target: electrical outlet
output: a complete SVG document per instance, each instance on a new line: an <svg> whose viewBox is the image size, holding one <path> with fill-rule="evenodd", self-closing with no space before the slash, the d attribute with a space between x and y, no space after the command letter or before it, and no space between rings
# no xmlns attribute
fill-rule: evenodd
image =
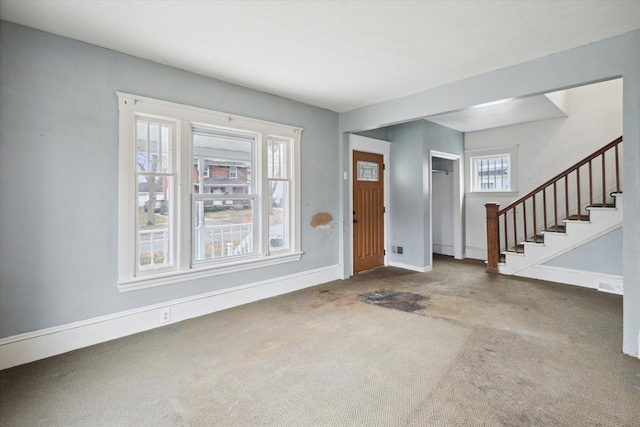
<svg viewBox="0 0 640 427"><path fill-rule="evenodd" d="M397 254L399 255L403 255L403 247L401 246L397 246Z"/></svg>
<svg viewBox="0 0 640 427"><path fill-rule="evenodd" d="M170 308L166 308L161 310L161 324L168 323L171 321L171 310Z"/></svg>

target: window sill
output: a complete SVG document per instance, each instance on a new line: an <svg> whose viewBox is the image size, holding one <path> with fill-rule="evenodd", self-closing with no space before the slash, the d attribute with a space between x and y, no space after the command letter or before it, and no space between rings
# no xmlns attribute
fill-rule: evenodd
<svg viewBox="0 0 640 427"><path fill-rule="evenodd" d="M483 192L480 191L476 192L465 192L465 197L470 198L485 198L502 197L506 198L517 197L519 193L518 191L489 191Z"/></svg>
<svg viewBox="0 0 640 427"><path fill-rule="evenodd" d="M248 262L246 261L215 267L208 266L192 268L186 271L175 271L149 276L145 276L119 280L118 285L119 292L126 292L159 286L166 285L192 280L237 272L246 270L297 261L301 260L302 252L273 256Z"/></svg>

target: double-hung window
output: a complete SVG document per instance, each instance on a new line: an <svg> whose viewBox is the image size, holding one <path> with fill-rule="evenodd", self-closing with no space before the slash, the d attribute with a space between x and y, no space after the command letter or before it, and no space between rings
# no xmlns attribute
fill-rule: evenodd
<svg viewBox="0 0 640 427"><path fill-rule="evenodd" d="M135 223L136 263L136 274L141 275L152 270L172 268L175 264L175 248L172 244L172 234L175 228L173 222L174 216L170 208L174 199L176 177L175 160L175 122L135 114L135 178L133 185L137 191L137 202ZM139 209L142 203L143 209Z"/></svg>
<svg viewBox="0 0 640 427"><path fill-rule="evenodd" d="M464 152L467 158L466 167L466 174L468 178L467 189L468 193L507 192L513 192L517 191L516 184L517 146L486 149L470 150Z"/></svg>
<svg viewBox="0 0 640 427"><path fill-rule="evenodd" d="M122 291L236 271L300 259L299 176L299 148L302 129L290 126L243 117L118 92L120 116L119 217L119 286Z"/></svg>

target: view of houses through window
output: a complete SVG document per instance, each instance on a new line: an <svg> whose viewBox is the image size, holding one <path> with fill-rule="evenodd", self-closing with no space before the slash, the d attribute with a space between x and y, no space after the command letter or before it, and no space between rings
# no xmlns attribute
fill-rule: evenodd
<svg viewBox="0 0 640 427"><path fill-rule="evenodd" d="M253 233L257 226L257 191L252 175L258 138L258 134L237 132L194 126L192 130L193 156L193 262L253 254L257 244L258 233ZM140 268L155 268L159 265L171 265L171 207L170 183L171 179L172 125L145 119L137 119L138 170L138 263ZM269 195L268 214L268 245L270 251L289 250L289 181L288 156L290 140L270 138L267 144L268 191Z"/></svg>
<svg viewBox="0 0 640 427"><path fill-rule="evenodd" d="M251 133L231 132L213 128L193 126L192 131L194 166L193 174L194 226L194 246L193 250L195 262L225 257L253 254L256 247L254 228L256 220L256 201L257 193L252 176L252 172L258 135Z"/></svg>
<svg viewBox="0 0 640 427"><path fill-rule="evenodd" d="M193 175L194 213L194 262L253 254L257 247L260 234L253 231L260 226L259 218L262 214L259 210L257 180L252 179L259 135L253 133L233 132L212 127L194 126L192 130L194 163ZM289 249L289 198L288 189L289 171L287 162L290 140L269 138L267 146L268 203L263 207L268 213L268 252L275 252Z"/></svg>

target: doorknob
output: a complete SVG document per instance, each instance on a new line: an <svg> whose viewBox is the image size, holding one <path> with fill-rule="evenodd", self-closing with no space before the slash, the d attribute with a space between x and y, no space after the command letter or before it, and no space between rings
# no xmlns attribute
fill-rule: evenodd
<svg viewBox="0 0 640 427"><path fill-rule="evenodd" d="M353 222L354 224L358 222L358 220L357 219L353 219Z"/></svg>

